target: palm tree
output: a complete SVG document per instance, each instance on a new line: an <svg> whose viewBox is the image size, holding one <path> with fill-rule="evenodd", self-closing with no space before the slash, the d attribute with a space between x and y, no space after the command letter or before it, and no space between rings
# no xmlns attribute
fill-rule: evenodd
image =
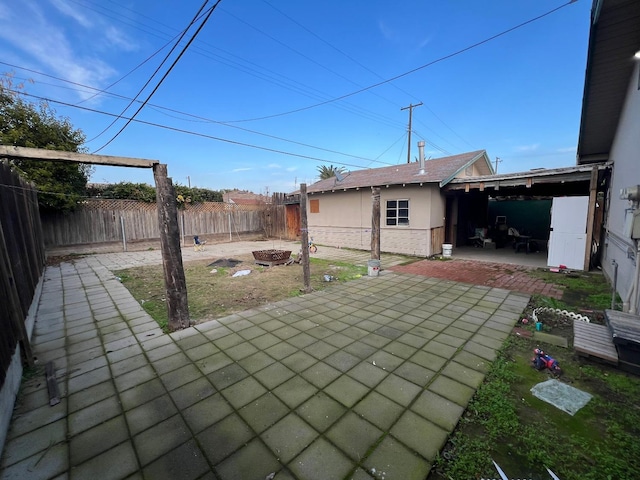
<svg viewBox="0 0 640 480"><path fill-rule="evenodd" d="M327 179L336 176L336 173L344 173L345 170L344 167L339 167L331 165L330 166L322 165L317 168L321 180Z"/></svg>

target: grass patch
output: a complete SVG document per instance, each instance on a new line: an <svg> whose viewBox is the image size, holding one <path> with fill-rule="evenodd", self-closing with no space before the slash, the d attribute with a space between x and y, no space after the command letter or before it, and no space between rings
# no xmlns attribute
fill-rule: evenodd
<svg viewBox="0 0 640 480"><path fill-rule="evenodd" d="M610 308L611 304L611 288L603 274L598 272L574 272L566 274L560 273L554 273L547 270L538 269L528 272L532 277L539 278L548 283L552 283L564 287L563 296L561 301L555 299L543 297L539 297L539 301L544 304L540 306L551 306L555 308L565 308L569 307L587 309L594 309L599 310ZM618 296L617 301L620 300Z"/></svg>
<svg viewBox="0 0 640 480"><path fill-rule="evenodd" d="M255 264L252 255L234 257L242 262L232 268L221 268L209 267L210 259L200 261L185 263L184 267L187 285L189 306L191 319L199 323L301 294L303 283L302 267L297 264L287 266L263 267ZM114 272L151 317L156 320L163 330L167 331L167 317L162 266L147 266ZM367 266L310 258L311 285L314 290L321 290L336 282L345 282L367 274ZM252 270L249 275L233 278L233 273L248 269ZM331 276L333 281L327 283L324 279L325 274Z"/></svg>
<svg viewBox="0 0 640 480"><path fill-rule="evenodd" d="M428 480L447 479L498 478L492 460L496 461L510 478L548 479L547 466L563 480L582 480L638 478L640 468L640 407L637 400L640 396L640 378L607 366L590 363L575 356L572 350L540 344L531 339L511 336L505 343L484 382L476 393L429 475ZM573 310L606 308L610 306L610 288L601 274L581 274L566 275L537 271L534 276L566 287L562 301L534 295L527 310L543 306ZM531 368L532 349L540 345L558 360L564 372L561 380L593 395L592 400L573 417L534 397L529 391L534 385L550 378L548 373Z"/></svg>

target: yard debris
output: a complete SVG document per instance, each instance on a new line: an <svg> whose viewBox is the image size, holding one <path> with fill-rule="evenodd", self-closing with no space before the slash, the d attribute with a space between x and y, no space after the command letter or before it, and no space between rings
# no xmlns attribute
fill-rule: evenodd
<svg viewBox="0 0 640 480"><path fill-rule="evenodd" d="M534 356L531 360L533 367L540 371L546 368L556 375L560 375L563 374L557 361L549 355L545 353L542 349L536 348L534 350Z"/></svg>
<svg viewBox="0 0 640 480"><path fill-rule="evenodd" d="M246 270L240 270L233 274L232 277L237 277L249 275L251 272L252 271L248 269Z"/></svg>
<svg viewBox="0 0 640 480"><path fill-rule="evenodd" d="M213 274L217 273L219 271L215 268L211 270L210 273Z"/></svg>
<svg viewBox="0 0 640 480"><path fill-rule="evenodd" d="M588 403L591 399L592 395L588 393L554 379L551 379L538 384L531 388L531 391L534 396L550 404L572 416Z"/></svg>

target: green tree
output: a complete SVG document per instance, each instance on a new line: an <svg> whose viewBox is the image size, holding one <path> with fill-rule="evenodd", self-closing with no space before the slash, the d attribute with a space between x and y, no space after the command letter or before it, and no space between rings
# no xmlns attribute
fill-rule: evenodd
<svg viewBox="0 0 640 480"><path fill-rule="evenodd" d="M56 112L46 102L30 103L20 98L10 79L0 80L0 143L6 145L75 152L81 152L86 137L80 129L75 129L67 117L56 117ZM77 207L79 201L85 194L86 185L92 171L92 166L78 163L14 159L12 164L24 177L35 184L39 192L38 196L40 207L47 210L69 211ZM23 88L17 85L17 89Z"/></svg>
<svg viewBox="0 0 640 480"><path fill-rule="evenodd" d="M155 203L156 199L156 191L154 187L144 183L120 182L115 184L101 185L88 185L86 191L88 196L98 198L121 199L135 200L150 203Z"/></svg>
<svg viewBox="0 0 640 480"><path fill-rule="evenodd" d="M321 180L327 179L336 176L336 172L341 174L345 171L344 167L339 167L331 165L330 166L322 165L317 168Z"/></svg>

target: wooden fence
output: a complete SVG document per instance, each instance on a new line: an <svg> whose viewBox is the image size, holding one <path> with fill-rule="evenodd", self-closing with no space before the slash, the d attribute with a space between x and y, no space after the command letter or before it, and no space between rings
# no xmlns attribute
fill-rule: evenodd
<svg viewBox="0 0 640 480"><path fill-rule="evenodd" d="M81 208L69 214L51 213L43 213L41 217L44 242L47 247L55 247L82 244L121 242L124 237L127 242L159 239L158 218L156 204L129 200L114 200L92 199L84 202ZM286 236L284 205L272 204L250 205L240 205L216 202L206 202L197 204L182 205L178 212L178 220L182 234L186 236L214 234L227 234L234 238L239 235L261 233L267 236Z"/></svg>
<svg viewBox="0 0 640 480"><path fill-rule="evenodd" d="M0 383L0 388L5 385L6 375L19 341L22 342L22 352L28 362L32 361L29 343L29 333L25 324L37 287L44 270L45 256L36 190L17 175L6 162L0 162Z"/></svg>

